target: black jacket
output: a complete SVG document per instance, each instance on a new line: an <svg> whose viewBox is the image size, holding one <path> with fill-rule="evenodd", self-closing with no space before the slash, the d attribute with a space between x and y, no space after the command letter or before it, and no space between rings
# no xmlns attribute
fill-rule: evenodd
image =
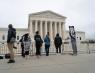
<svg viewBox="0 0 95 73"><path fill-rule="evenodd" d="M36 35L34 36L35 44L38 45L42 45L43 41L44 40L42 40L40 35ZM36 39L36 38L40 38L40 41L38 43Z"/></svg>
<svg viewBox="0 0 95 73"><path fill-rule="evenodd" d="M11 39L12 38L16 38L16 29L14 28L9 28L8 31L7 39L7 43L9 43Z"/></svg>
<svg viewBox="0 0 95 73"><path fill-rule="evenodd" d="M56 36L54 40L55 47L56 46L60 46L62 43L62 38L60 36Z"/></svg>

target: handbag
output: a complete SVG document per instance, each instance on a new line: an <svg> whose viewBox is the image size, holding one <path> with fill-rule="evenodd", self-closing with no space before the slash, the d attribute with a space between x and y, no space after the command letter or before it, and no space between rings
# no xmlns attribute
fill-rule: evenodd
<svg viewBox="0 0 95 73"><path fill-rule="evenodd" d="M3 59L3 56L0 56L0 59Z"/></svg>
<svg viewBox="0 0 95 73"><path fill-rule="evenodd" d="M10 54L8 53L9 54L5 54L5 59L9 59L10 58Z"/></svg>

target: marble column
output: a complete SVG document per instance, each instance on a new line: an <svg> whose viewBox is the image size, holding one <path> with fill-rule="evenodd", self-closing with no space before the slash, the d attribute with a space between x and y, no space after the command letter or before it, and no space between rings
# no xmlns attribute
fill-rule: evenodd
<svg viewBox="0 0 95 73"><path fill-rule="evenodd" d="M62 37L61 25L61 22L59 22L59 35Z"/></svg>
<svg viewBox="0 0 95 73"><path fill-rule="evenodd" d="M66 23L62 22L62 28L63 34L62 32L63 38L63 39L67 38L65 36L66 33L65 28L65 24Z"/></svg>
<svg viewBox="0 0 95 73"><path fill-rule="evenodd" d="M43 30L42 21L40 21L40 34L42 39L43 37L43 33L42 28Z"/></svg>
<svg viewBox="0 0 95 73"><path fill-rule="evenodd" d="M54 31L54 38L56 36L57 32L57 22L54 22L54 29L55 33Z"/></svg>
<svg viewBox="0 0 95 73"><path fill-rule="evenodd" d="M47 33L47 21L45 21L45 37Z"/></svg>
<svg viewBox="0 0 95 73"><path fill-rule="evenodd" d="M32 21L30 21L30 25L29 29L30 37L33 38L33 26Z"/></svg>
<svg viewBox="0 0 95 73"><path fill-rule="evenodd" d="M52 31L53 33L52 28L52 22L50 22L50 37L51 41L53 40L52 33L53 35Z"/></svg>
<svg viewBox="0 0 95 73"><path fill-rule="evenodd" d="M37 28L37 23L38 23L36 19L35 22L35 33L38 29Z"/></svg>

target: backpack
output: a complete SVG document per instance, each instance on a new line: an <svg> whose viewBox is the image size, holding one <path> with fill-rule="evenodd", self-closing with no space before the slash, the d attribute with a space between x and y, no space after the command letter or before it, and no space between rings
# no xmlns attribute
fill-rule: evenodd
<svg viewBox="0 0 95 73"><path fill-rule="evenodd" d="M10 54L8 53L9 54L5 54L5 59L9 59L10 58Z"/></svg>
<svg viewBox="0 0 95 73"><path fill-rule="evenodd" d="M62 43L60 36L59 38L58 36L55 40L57 45L61 45Z"/></svg>
<svg viewBox="0 0 95 73"><path fill-rule="evenodd" d="M12 38L10 39L10 43L14 43L16 40L16 31L13 27L11 31L12 32L11 36L12 34Z"/></svg>
<svg viewBox="0 0 95 73"><path fill-rule="evenodd" d="M16 37L16 29L14 28L12 28L12 34L15 39Z"/></svg>
<svg viewBox="0 0 95 73"><path fill-rule="evenodd" d="M49 37L45 37L44 41L45 43L45 45L50 45L50 41Z"/></svg>
<svg viewBox="0 0 95 73"><path fill-rule="evenodd" d="M36 37L36 39L35 37L36 43L40 44L41 42L41 38L40 37Z"/></svg>
<svg viewBox="0 0 95 73"><path fill-rule="evenodd" d="M3 59L3 56L0 56L0 59Z"/></svg>

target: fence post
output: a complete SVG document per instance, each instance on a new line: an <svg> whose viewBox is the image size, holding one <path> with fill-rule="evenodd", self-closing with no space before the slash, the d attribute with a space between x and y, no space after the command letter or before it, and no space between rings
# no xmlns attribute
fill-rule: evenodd
<svg viewBox="0 0 95 73"><path fill-rule="evenodd" d="M87 44L87 53L90 54L89 43L88 41Z"/></svg>
<svg viewBox="0 0 95 73"><path fill-rule="evenodd" d="M61 52L62 56L64 52L64 42L62 42L62 54Z"/></svg>

